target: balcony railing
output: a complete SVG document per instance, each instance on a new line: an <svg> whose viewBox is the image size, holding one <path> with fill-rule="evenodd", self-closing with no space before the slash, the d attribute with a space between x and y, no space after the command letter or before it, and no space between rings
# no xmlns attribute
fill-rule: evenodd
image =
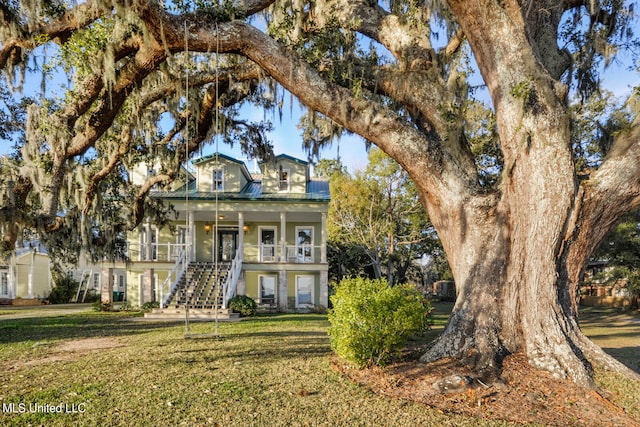
<svg viewBox="0 0 640 427"><path fill-rule="evenodd" d="M244 244L244 261L250 263L276 263L280 262L291 263L322 263L327 261L323 259L322 246L302 245L271 245L267 244L257 245L252 245Z"/></svg>
<svg viewBox="0 0 640 427"><path fill-rule="evenodd" d="M167 242L165 243L152 243L148 244L140 243L134 243L129 245L127 254L130 259L134 261L148 261L171 262L177 261L187 245Z"/></svg>
<svg viewBox="0 0 640 427"><path fill-rule="evenodd" d="M242 260L249 263L288 263L303 264L326 263L326 255L324 256L322 246L304 245L272 245L266 244L256 245L244 244ZM180 255L184 250L185 244L168 243L136 244L130 244L127 256L134 261L144 261L173 262L177 261Z"/></svg>

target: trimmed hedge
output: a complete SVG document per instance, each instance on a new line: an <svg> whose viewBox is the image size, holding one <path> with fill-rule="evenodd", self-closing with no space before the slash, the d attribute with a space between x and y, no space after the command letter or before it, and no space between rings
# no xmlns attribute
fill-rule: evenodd
<svg viewBox="0 0 640 427"><path fill-rule="evenodd" d="M397 285L391 288L386 280L374 280L362 278L349 278L341 281L331 299L333 306L327 315L331 325L329 329L331 348L341 357L359 367L375 365L383 366L390 362L399 353L409 337L423 334L430 327L429 317L432 310L428 300L416 289L408 285Z"/></svg>
<svg viewBox="0 0 640 427"><path fill-rule="evenodd" d="M231 310L238 313L243 317L246 317L255 315L257 310L257 303L251 298L247 296L243 295L236 295L230 300L228 305Z"/></svg>

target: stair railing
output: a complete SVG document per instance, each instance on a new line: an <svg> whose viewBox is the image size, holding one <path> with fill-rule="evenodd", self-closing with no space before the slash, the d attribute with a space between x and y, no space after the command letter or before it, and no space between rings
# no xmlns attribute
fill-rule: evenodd
<svg viewBox="0 0 640 427"><path fill-rule="evenodd" d="M160 302L161 300L160 308L165 308L168 304L176 291L182 278L187 270L188 263L186 257L186 251L182 250L177 260L160 287ZM169 285L171 284L166 294L163 292ZM166 297L162 296L166 295Z"/></svg>
<svg viewBox="0 0 640 427"><path fill-rule="evenodd" d="M224 282L222 292L222 308L224 309L228 308L228 303L231 298L235 295L237 283L242 269L242 264L241 251L237 251L236 255L233 260L229 269L229 271L225 281Z"/></svg>
<svg viewBox="0 0 640 427"><path fill-rule="evenodd" d="M78 282L79 283L77 291L74 302L81 302L83 303L86 298L86 296L91 278L92 278L93 270L82 270L80 273L80 278ZM80 294L84 291L82 300L80 298Z"/></svg>

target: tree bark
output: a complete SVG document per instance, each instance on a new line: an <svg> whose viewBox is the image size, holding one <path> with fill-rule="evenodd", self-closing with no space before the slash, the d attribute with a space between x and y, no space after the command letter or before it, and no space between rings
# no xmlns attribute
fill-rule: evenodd
<svg viewBox="0 0 640 427"><path fill-rule="evenodd" d="M459 214L453 219L427 199L426 204L447 252L458 289L458 296L450 321L443 334L421 359L428 362L443 357L457 357L473 366L482 377L498 375L502 358L509 353L523 352L533 366L550 372L560 378L571 378L580 385L592 386L592 362L596 361L609 367L630 372L590 342L580 331L577 316L577 287L588 257L622 209L614 209L602 218L588 213L599 212L591 199L599 199L598 192L576 178L569 142L569 122L564 99L565 90L539 68L529 45L519 9L511 1L503 8L496 2L451 2L451 6L469 38L494 100L505 161L505 169L495 203L490 203L487 209L473 201L460 201ZM637 190L630 190L625 199L637 205ZM511 34L507 43L503 42L505 34ZM505 56L514 58L507 63Z"/></svg>

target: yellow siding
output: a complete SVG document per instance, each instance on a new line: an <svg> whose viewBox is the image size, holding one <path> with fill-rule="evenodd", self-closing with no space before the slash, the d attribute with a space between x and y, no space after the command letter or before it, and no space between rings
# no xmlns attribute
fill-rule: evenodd
<svg viewBox="0 0 640 427"><path fill-rule="evenodd" d="M213 175L213 171L221 168L225 171L223 173L224 185L224 192L240 192L247 182L246 178L242 172L240 164L221 158L217 161L213 159L207 162L203 162L197 165L197 190L204 192L212 191Z"/></svg>
<svg viewBox="0 0 640 427"><path fill-rule="evenodd" d="M52 285L50 275L50 262L48 256L43 254L35 254L32 258L32 254L25 254L17 258L16 262L17 284L17 297L24 298L28 298L29 294L28 289L28 279L31 263L33 259L32 297L36 298L44 298L48 296Z"/></svg>
<svg viewBox="0 0 640 427"><path fill-rule="evenodd" d="M275 165L271 162L262 163L263 180L262 181L263 193L276 193L280 192L278 188L280 166L284 170L290 170L290 188L288 192L295 193L306 193L307 169L307 165L301 164L288 159L278 159Z"/></svg>

